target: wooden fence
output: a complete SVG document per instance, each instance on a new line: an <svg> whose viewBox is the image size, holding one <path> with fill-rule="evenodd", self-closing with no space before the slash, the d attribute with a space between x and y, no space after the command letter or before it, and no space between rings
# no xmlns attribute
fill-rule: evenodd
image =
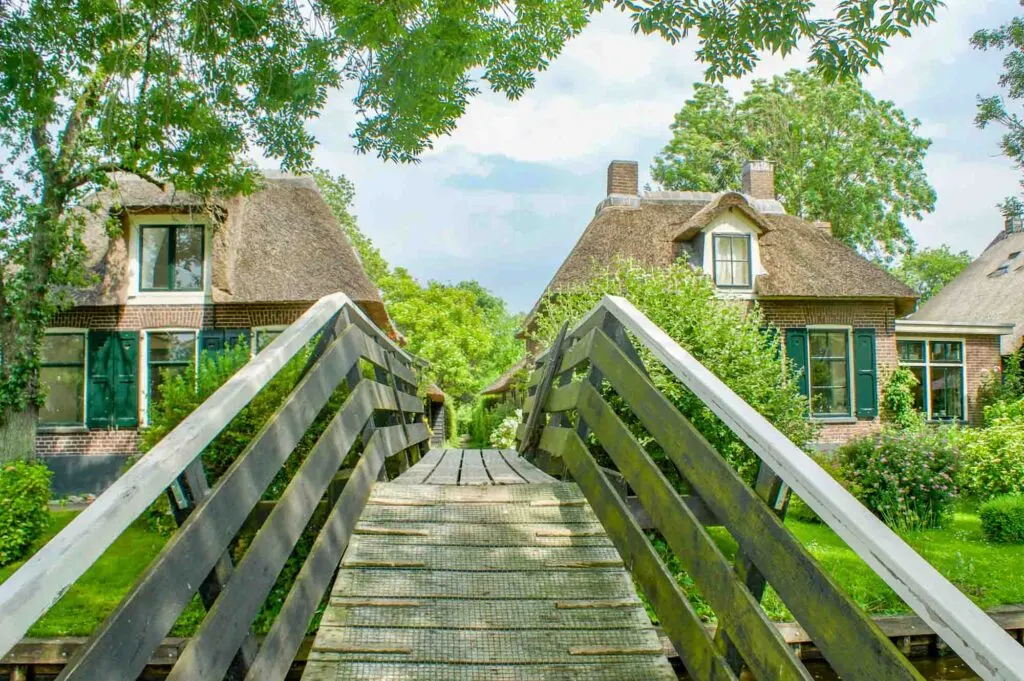
<svg viewBox="0 0 1024 681"><path fill-rule="evenodd" d="M284 678L331 580L373 484L383 472L386 459L401 471L418 459L428 435L411 358L389 340L343 293L321 299L186 419L0 587L0 657L9 650L136 518L167 489L179 527L118 607L74 654L58 678L62 680L136 679L197 592L207 610L203 622L176 659L168 678L174 681L232 678L265 681ZM269 420L212 488L208 485L199 454L296 354L314 340L316 344L299 382ZM258 644L250 626L345 459L356 461L266 637ZM312 423L340 387L347 388L347 398L324 429L236 565L228 551L248 517Z"/></svg>
<svg viewBox="0 0 1024 681"><path fill-rule="evenodd" d="M697 679L736 679L744 666L759 680L806 679L812 678L759 604L769 584L840 676L850 679L921 679L920 675L872 620L836 584L781 522L791 488L956 652L984 679L1024 680L1024 649L779 431L623 298L606 297L574 330L562 329L530 378L525 423L520 429L521 450L549 469L564 468L583 491L652 606L690 674ZM747 485L687 419L652 383L636 348L645 349L722 420L762 461L755 486ZM711 635L642 529L626 499L631 490L722 625ZM704 526L724 526L740 546L735 561L727 560ZM680 495L649 454L652 443L682 477L688 492Z"/></svg>

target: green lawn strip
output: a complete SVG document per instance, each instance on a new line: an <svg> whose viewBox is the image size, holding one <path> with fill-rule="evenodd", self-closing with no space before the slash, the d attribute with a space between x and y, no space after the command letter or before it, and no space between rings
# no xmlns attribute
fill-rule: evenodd
<svg viewBox="0 0 1024 681"><path fill-rule="evenodd" d="M947 528L906 533L902 537L944 576L982 608L1011 604L1024 604L1024 581L1019 578L1020 565L1024 564L1024 545L998 545L985 543L977 514L957 513ZM872 615L911 614L911 610L831 529L824 525L787 520L786 525L837 582L842 585L858 604ZM715 621L714 614L676 558L670 554L663 542L655 539L655 544L699 614L708 621ZM770 586L764 598L764 609L774 621L787 621L793 618ZM736 554L737 544L723 527L712 527L709 532L726 557L732 558Z"/></svg>

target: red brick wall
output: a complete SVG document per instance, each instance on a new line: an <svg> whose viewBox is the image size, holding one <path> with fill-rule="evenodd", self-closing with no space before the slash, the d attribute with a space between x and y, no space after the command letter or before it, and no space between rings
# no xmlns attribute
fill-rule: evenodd
<svg viewBox="0 0 1024 681"><path fill-rule="evenodd" d="M982 383L988 375L1001 371L1001 360L999 336L966 336L965 341L965 364L968 419L972 425L981 425L983 415L982 410L978 403L978 392Z"/></svg>
<svg viewBox="0 0 1024 681"><path fill-rule="evenodd" d="M759 304L766 319L781 330L793 327L804 327L810 325L838 325L859 328L874 328L876 333L876 350L879 390L884 386L889 372L898 364L895 330L895 307L892 301L808 301L760 300ZM876 432L880 427L879 418L871 419L858 419L854 422L844 423L821 422L817 440L824 443L836 443Z"/></svg>
<svg viewBox="0 0 1024 681"><path fill-rule="evenodd" d="M56 314L50 327L133 330L174 327L187 328L245 328L274 325L290 325L313 303L302 303L220 304L214 305L151 305L80 307Z"/></svg>
<svg viewBox="0 0 1024 681"><path fill-rule="evenodd" d="M60 455L119 454L134 454L138 452L139 431L132 429L108 430L103 429L72 433L49 433L41 430L36 437L36 454L42 456Z"/></svg>

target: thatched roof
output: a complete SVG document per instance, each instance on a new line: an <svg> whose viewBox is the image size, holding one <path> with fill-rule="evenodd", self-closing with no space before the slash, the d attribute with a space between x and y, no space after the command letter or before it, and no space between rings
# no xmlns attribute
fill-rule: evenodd
<svg viewBox="0 0 1024 681"><path fill-rule="evenodd" d="M1013 333L1003 337L1002 352L1007 355L1020 347L1024 336L1024 231L1001 231L985 250L961 274L925 303L911 316L912 320L964 324L987 324L1010 323L1015 324ZM1013 253L1019 254L1011 259Z"/></svg>
<svg viewBox="0 0 1024 681"><path fill-rule="evenodd" d="M508 391L512 385L517 374L527 368L532 359L527 356L518 361L507 370L497 379L491 384L481 391L481 395L495 395L504 393Z"/></svg>
<svg viewBox="0 0 1024 681"><path fill-rule="evenodd" d="M431 402L440 403L444 403L446 400L446 395L436 384L432 383L426 387L426 395Z"/></svg>
<svg viewBox="0 0 1024 681"><path fill-rule="evenodd" d="M367 276L352 245L310 176L266 175L262 188L251 195L217 199L206 205L198 197L172 190L162 191L152 184L131 176L116 176L116 187L93 197L98 210L88 212L84 236L89 252L87 267L100 278L97 286L73 293L77 305L88 306L126 304L129 293L127 229L111 238L105 225L112 215L125 226L129 215L155 213L194 214L215 220L212 263L212 303L309 302L341 290L367 311L378 325L385 329L392 328L378 291Z"/></svg>
<svg viewBox="0 0 1024 681"><path fill-rule="evenodd" d="M907 314L913 309L916 293L900 281L836 239L818 223L812 223L786 214L776 201L752 199L736 192L713 194L702 192L645 192L632 202L602 201L596 214L544 291L556 291L579 284L620 256L650 267L665 267L677 258L679 242L691 240L724 211L738 211L753 223L759 232L762 265L766 273L757 276L753 293L759 298L880 298L895 299L898 313Z"/></svg>

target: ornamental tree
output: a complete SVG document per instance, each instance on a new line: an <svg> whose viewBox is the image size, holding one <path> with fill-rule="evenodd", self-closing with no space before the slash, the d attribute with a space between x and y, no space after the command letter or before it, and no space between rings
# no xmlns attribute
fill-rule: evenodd
<svg viewBox="0 0 1024 681"><path fill-rule="evenodd" d="M930 141L915 134L920 122L910 119L890 101L876 100L855 78L833 83L820 73L791 71L770 81L756 79L742 100L735 102L722 86L696 84L694 95L676 115L671 127L673 137L653 163L652 177L668 190L734 191L740 187L743 161L764 158L775 162L776 193L788 212L806 219L829 221L835 237L867 253L885 259L911 248L913 240L903 221L907 218L918 218L934 209L935 193L926 177L923 163Z"/></svg>
<svg viewBox="0 0 1024 681"><path fill-rule="evenodd" d="M522 96L542 70L606 3L630 14L636 31L660 34L674 42L695 34L709 77L718 78L749 72L762 52L788 53L801 41L810 45L812 61L831 76L861 72L878 63L889 39L932 21L940 0L841 0L819 18L814 0L524 0L513 3L479 0L384 2L369 0L9 0L0 4L0 335L0 451L28 451L38 402L38 353L44 329L55 311L68 302L60 291L87 284L82 268L81 214L75 210L89 194L115 184L114 171L131 172L155 184L203 194L254 190L258 179L247 159L256 149L291 171L308 168L315 141L306 124L320 112L331 89L351 85L359 119L354 129L355 148L390 160L413 161L438 136L450 132L481 84L514 99ZM15 420L29 429L10 428Z"/></svg>

